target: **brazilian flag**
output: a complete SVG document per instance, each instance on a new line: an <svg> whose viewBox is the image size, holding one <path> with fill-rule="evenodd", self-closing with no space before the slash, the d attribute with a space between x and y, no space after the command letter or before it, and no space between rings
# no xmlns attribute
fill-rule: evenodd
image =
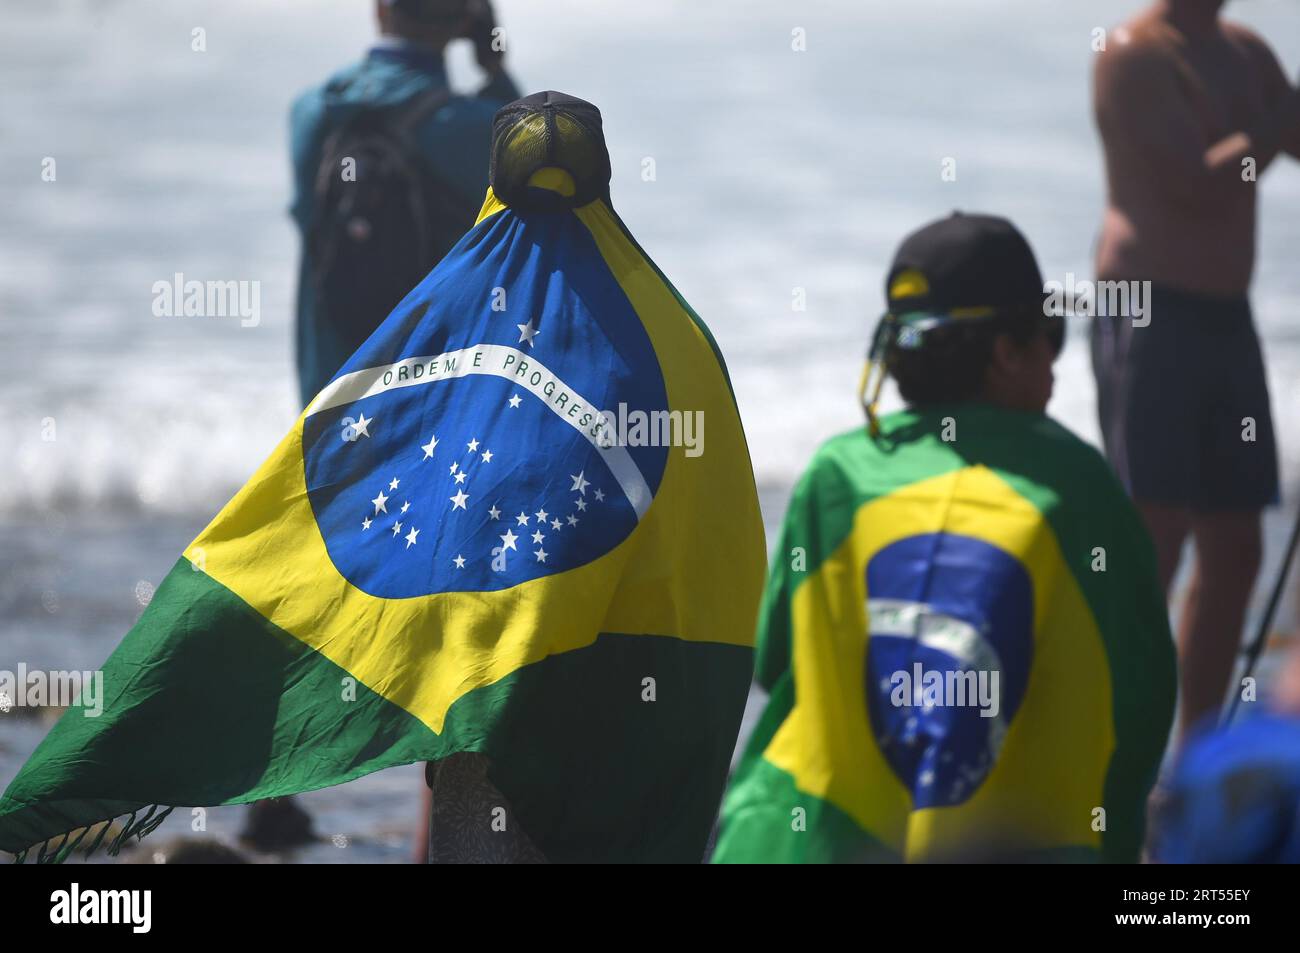
<svg viewBox="0 0 1300 953"><path fill-rule="evenodd" d="M632 237L604 195L576 205L573 178L563 169L538 168L523 193L549 192L562 200L518 209L489 192L476 225L401 303L309 406L260 469L183 553L136 625L104 665L105 704L98 719L73 708L59 721L0 799L0 849L61 857L98 822L123 815L115 845L152 830L167 807L242 803L335 785L390 766L472 753L483 758L505 808L458 820L483 831L521 831L547 860L700 861L715 819L749 686L765 546L751 463L721 356L706 328ZM525 146L539 112L528 107L515 132Z"/></svg>
<svg viewBox="0 0 1300 953"><path fill-rule="evenodd" d="M1100 455L1046 416L964 404L907 411L884 417L876 439L863 428L833 439L820 449L793 495L760 613L756 678L771 696L726 797L716 861L809 862L988 860L1137 860L1143 839L1145 803L1169 732L1175 697L1175 659L1152 547L1131 505Z"/></svg>

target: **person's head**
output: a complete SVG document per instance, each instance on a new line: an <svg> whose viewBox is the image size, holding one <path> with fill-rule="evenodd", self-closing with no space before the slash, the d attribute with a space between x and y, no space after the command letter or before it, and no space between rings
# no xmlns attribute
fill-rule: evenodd
<svg viewBox="0 0 1300 953"><path fill-rule="evenodd" d="M419 42L433 47L442 48L465 33L470 20L470 7L472 0L377 0L377 14L381 34Z"/></svg>
<svg viewBox="0 0 1300 953"><path fill-rule="evenodd" d="M1195 30L1213 27L1226 0L1156 0L1156 8L1157 12L1181 27Z"/></svg>
<svg viewBox="0 0 1300 953"><path fill-rule="evenodd" d="M1216 15L1222 8L1228 0L1160 0L1164 5L1175 10L1203 15Z"/></svg>
<svg viewBox="0 0 1300 953"><path fill-rule="evenodd" d="M1052 365L1063 343L1063 317L1045 315L1043 282L1032 251L1024 237L1008 220L990 216L955 214L917 230L903 241L886 278L887 309L871 351L896 381L903 399L911 406L977 401L1016 410L1044 412L1053 390Z"/></svg>
<svg viewBox="0 0 1300 953"><path fill-rule="evenodd" d="M1010 409L1044 412L1052 393L1054 378L1052 366L1057 350L1044 329L1044 316L1039 312L986 323L943 327L927 332L924 345L915 349L896 349L886 363L889 372L895 379L904 400L911 406L978 401Z"/></svg>

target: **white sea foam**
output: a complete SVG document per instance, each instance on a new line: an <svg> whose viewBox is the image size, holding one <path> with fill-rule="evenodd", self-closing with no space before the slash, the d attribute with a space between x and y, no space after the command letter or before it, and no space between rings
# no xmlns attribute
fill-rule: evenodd
<svg viewBox="0 0 1300 953"><path fill-rule="evenodd" d="M669 3L629 24L597 4L567 0L564 17L523 4L500 3L521 85L571 89L601 105L613 154L615 204L647 249L709 324L727 356L761 485L789 486L820 441L861 421L854 394L868 334L881 308L883 270L900 236L955 207L1009 213L1031 237L1045 274L1087 274L1101 203L1101 166L1089 109L1090 29L1126 17L1132 4L1113 2L1052 10L1021 0L1002 11L1018 29L995 29L989 14L939 1L799 10L798 15L746 5ZM17 138L58 159L58 183L11 174L5 185L13 200L0 237L0 433L12 452L0 455L0 520L48 508L119 508L207 514L226 500L271 449L294 415L291 320L296 239L287 217L286 110L292 95L356 55L370 15L319 1L282 8L238 0L207 12L208 53L189 50L190 15L164 3L114 7L74 4L12 12L0 49L11 77L3 105ZM1300 337L1290 330L1300 302L1294 250L1300 243L1300 170L1284 161L1265 178L1256 302L1287 474L1299 470ZM263 325L250 330L208 319L157 319L148 312L150 287L178 271L200 280L261 281ZM1094 394L1082 328L1075 328L1059 369L1053 413L1095 442ZM1288 63L1300 58L1300 13L1284 3L1258 3L1230 11L1258 26ZM472 78L465 50L452 54L453 75ZM808 52L789 49L793 26L807 29ZM940 160L957 158L957 182L941 181ZM899 36L926 36L923 61ZM640 178L646 156L656 159L655 181ZM58 440L43 440L46 417L57 423ZM806 311L791 308L795 288L805 291Z"/></svg>

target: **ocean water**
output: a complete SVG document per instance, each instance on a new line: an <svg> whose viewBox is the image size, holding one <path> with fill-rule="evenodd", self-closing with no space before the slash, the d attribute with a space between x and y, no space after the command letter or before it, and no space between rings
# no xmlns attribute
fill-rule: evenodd
<svg viewBox="0 0 1300 953"><path fill-rule="evenodd" d="M324 0L163 3L159 0L4 0L0 13L0 608L0 667L94 668L109 654L184 546L255 469L296 416L291 328L297 240L288 219L287 109L294 95L360 54L373 35L371 3ZM901 235L955 208L1008 214L1030 236L1046 278L1088 277L1104 186L1089 102L1092 30L1118 23L1141 6L1131 2L913 0L907 4L551 1L498 0L512 71L524 89L561 88L601 106L614 165L613 201L638 239L712 328L728 361L750 443L769 530L779 525L789 488L820 441L860 422L855 390L867 336L882 307L883 272ZM1300 453L1300 268L1300 164L1283 159L1265 176L1254 299L1280 436L1286 503L1269 517L1268 581L1292 513ZM326 840L308 859L402 860L418 806L419 770L400 769L307 797L323 835L348 837L346 850ZM185 279L259 282L261 319L154 317L153 283ZM1098 437L1082 322L1073 324L1050 411L1090 440ZM1255 0L1228 8L1270 40L1293 80L1300 68L1300 8L1287 0ZM0 786L8 782L45 728L0 715ZM452 79L464 89L477 79L467 50L451 51ZM213 829L232 834L240 809L212 812ZM791 50L793 29L806 31L806 51ZM945 158L956 160L956 181L940 177ZM55 159L56 181L41 180L45 158ZM205 30L206 51L191 49L194 29ZM178 817L154 837L187 829Z"/></svg>

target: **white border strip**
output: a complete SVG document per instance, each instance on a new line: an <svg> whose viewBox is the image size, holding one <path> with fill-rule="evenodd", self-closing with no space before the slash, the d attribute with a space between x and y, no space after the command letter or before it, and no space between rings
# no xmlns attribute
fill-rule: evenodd
<svg viewBox="0 0 1300 953"><path fill-rule="evenodd" d="M602 411L566 384L540 362L515 347L484 344L433 356L409 358L392 364L363 369L338 378L325 387L304 412L308 416L396 389L475 375L490 375L510 380L542 401L558 416L576 429L601 455L640 520L648 508L652 495L643 476L625 447L620 445L604 446L578 420L584 410L590 411L597 420Z"/></svg>

